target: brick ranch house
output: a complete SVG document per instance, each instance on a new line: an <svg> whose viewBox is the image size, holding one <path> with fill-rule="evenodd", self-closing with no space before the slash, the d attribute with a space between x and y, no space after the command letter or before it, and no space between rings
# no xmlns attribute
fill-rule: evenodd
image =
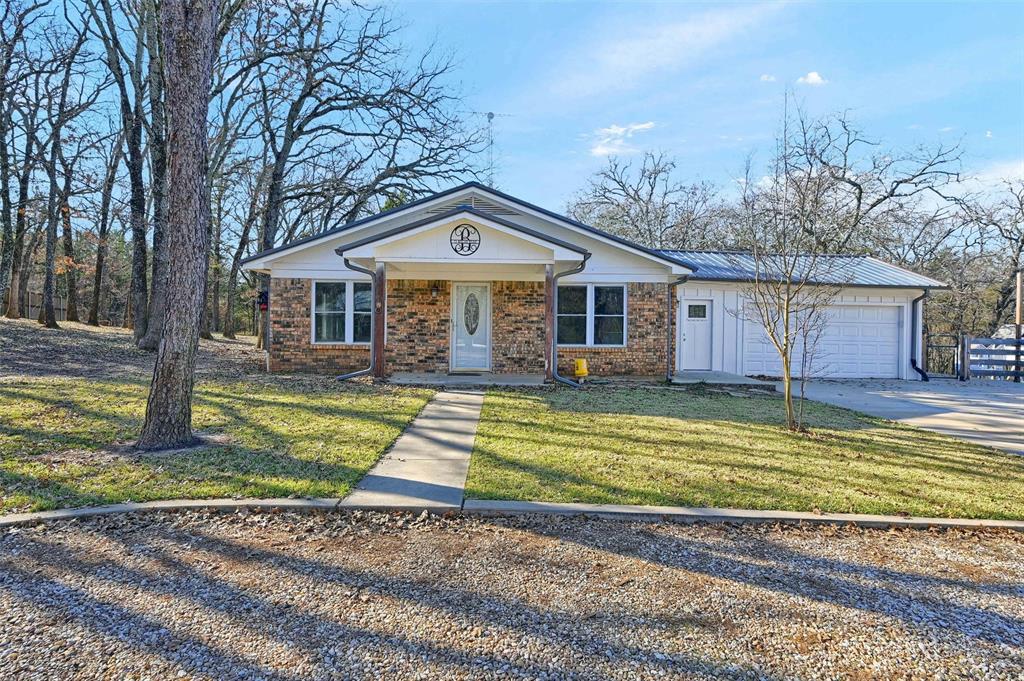
<svg viewBox="0 0 1024 681"><path fill-rule="evenodd" d="M760 326L739 312L750 275L739 255L708 252L652 250L484 186L468 183L318 235L256 254L243 263L247 270L270 275L268 367L271 372L296 371L343 374L367 369L372 375L474 373L551 375L555 355L559 373L571 375L574 359L586 357L592 375L672 376L677 372L718 371L749 375L779 375L779 359ZM921 302L927 291L943 284L872 258L851 257L816 355L816 376L914 379L921 346Z"/></svg>

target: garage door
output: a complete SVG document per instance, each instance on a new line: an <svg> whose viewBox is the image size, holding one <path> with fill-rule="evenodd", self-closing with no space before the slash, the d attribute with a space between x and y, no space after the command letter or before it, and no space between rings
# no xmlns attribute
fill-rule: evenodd
<svg viewBox="0 0 1024 681"><path fill-rule="evenodd" d="M900 346L900 308L895 306L862 306L845 305L830 307L827 324L820 338L812 363L812 376L824 378L895 378L899 376ZM781 362L777 352L758 322L750 320L744 320L744 375L781 376ZM798 357L801 349L797 347L794 352L794 365L799 363ZM794 366L794 375L798 374L798 367Z"/></svg>

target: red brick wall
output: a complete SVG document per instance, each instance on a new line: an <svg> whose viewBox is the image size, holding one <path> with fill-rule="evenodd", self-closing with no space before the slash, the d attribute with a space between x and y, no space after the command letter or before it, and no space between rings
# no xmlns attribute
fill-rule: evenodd
<svg viewBox="0 0 1024 681"><path fill-rule="evenodd" d="M311 294L312 284L310 279L272 278L270 296L271 336L270 349L270 372L286 372L345 373L369 367L369 345L324 345L311 343Z"/></svg>
<svg viewBox="0 0 1024 681"><path fill-rule="evenodd" d="M496 373L543 374L545 370L544 282L506 281L492 282L492 370Z"/></svg>
<svg viewBox="0 0 1024 681"><path fill-rule="evenodd" d="M451 307L451 283L446 281L406 280L388 280L387 285L387 330L385 352L385 369L386 373L411 372L447 373L449 369L449 331ZM437 286L439 295L435 298L430 295L432 286Z"/></svg>
<svg viewBox="0 0 1024 681"><path fill-rule="evenodd" d="M563 347L558 350L558 364L560 373L572 378L575 358L586 358L591 376L637 375L642 376L663 376L666 368L666 300L668 285L652 283L628 283L627 288L627 347L591 347L585 348ZM675 302L670 322L674 321Z"/></svg>
<svg viewBox="0 0 1024 681"><path fill-rule="evenodd" d="M446 281L389 280L387 296L387 330L384 368L387 373L404 372L447 373L449 366L451 283ZM318 345L311 343L311 280L274 278L271 282L271 320L270 371L275 372L301 371L323 373L343 373L369 366L369 347L365 345ZM631 284L627 287L627 348L559 348L559 370L571 377L575 357L586 357L592 375L663 375L665 368L665 310L666 284ZM520 282L492 281L492 369L497 373L544 373L544 282ZM431 297L431 287L438 287L438 297Z"/></svg>

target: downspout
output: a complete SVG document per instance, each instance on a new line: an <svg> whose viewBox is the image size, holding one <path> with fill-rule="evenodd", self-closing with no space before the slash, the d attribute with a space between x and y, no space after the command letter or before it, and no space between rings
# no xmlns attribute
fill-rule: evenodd
<svg viewBox="0 0 1024 681"><path fill-rule="evenodd" d="M558 371L557 315L558 295L558 282L562 277L580 273L585 269L587 262L592 254L589 252L584 252L582 260L579 265L571 269L553 275L552 280L552 292L554 300L555 317L551 342L552 346L551 350L552 364L552 378L556 381L574 388L579 388L582 386L577 382L560 375Z"/></svg>
<svg viewBox="0 0 1024 681"><path fill-rule="evenodd" d="M673 326L672 308L676 292L676 287L687 282L689 278L690 274L684 274L674 281L669 283L668 288L666 308L666 382L671 383L675 374L675 368L672 359L673 355L672 350L676 334L672 334Z"/></svg>
<svg viewBox="0 0 1024 681"><path fill-rule="evenodd" d="M377 315L375 311L371 315L370 336L371 340L370 347L370 363L367 368L336 376L336 380L342 381L361 376L371 374L375 363L375 359L376 347L373 341ZM371 280L371 300L376 292L377 283L375 272L369 269L353 263L340 252L336 251L340 257L341 256L346 267L351 270L369 275Z"/></svg>
<svg viewBox="0 0 1024 681"><path fill-rule="evenodd" d="M923 339L919 337L919 333L917 327L918 318L917 311L919 305L929 294L929 289L924 289L922 295L916 298L911 301L911 338L910 365L920 376L922 381L927 382L930 380L928 375L923 369L918 366L916 354L917 348L919 342L923 343Z"/></svg>

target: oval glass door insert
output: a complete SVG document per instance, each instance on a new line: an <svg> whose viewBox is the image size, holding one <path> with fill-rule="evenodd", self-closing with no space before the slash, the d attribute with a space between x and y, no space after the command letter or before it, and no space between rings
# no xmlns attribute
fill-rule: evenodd
<svg viewBox="0 0 1024 681"><path fill-rule="evenodd" d="M479 302L475 293L469 293L465 301L464 308L464 323L466 331L470 335L474 335L478 328L480 316L480 309Z"/></svg>

